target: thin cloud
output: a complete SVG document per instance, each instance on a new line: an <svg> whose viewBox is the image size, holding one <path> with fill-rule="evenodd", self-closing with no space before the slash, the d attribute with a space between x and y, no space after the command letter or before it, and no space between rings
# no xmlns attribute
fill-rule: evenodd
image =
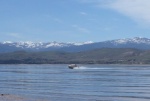
<svg viewBox="0 0 150 101"><path fill-rule="evenodd" d="M100 7L106 9L104 8L108 9L108 8L116 11L124 15L129 17L139 23L150 24L150 0L80 0L81 3L88 3L92 5L95 5L95 7Z"/></svg>
<svg viewBox="0 0 150 101"><path fill-rule="evenodd" d="M86 12L80 12L80 14L85 16L88 15Z"/></svg>
<svg viewBox="0 0 150 101"><path fill-rule="evenodd" d="M21 38L20 34L18 33L8 33L7 35L14 38Z"/></svg>
<svg viewBox="0 0 150 101"><path fill-rule="evenodd" d="M77 0L78 2L83 3L87 3L92 4L98 6L98 5L102 5L110 3L116 1L114 0Z"/></svg>
<svg viewBox="0 0 150 101"><path fill-rule="evenodd" d="M90 33L90 31L88 29L84 28L78 28L79 31L85 33Z"/></svg>
<svg viewBox="0 0 150 101"><path fill-rule="evenodd" d="M150 0L114 0L116 1L110 3L105 7L108 7L117 11L127 16L128 16L137 21L147 23L147 22L150 23L150 10L149 12L150 6Z"/></svg>
<svg viewBox="0 0 150 101"><path fill-rule="evenodd" d="M77 30L82 33L90 33L90 31L88 29L81 27L77 25L72 25L72 27L73 27Z"/></svg>
<svg viewBox="0 0 150 101"><path fill-rule="evenodd" d="M58 23L62 23L64 22L60 19L56 18L54 18L54 21Z"/></svg>
<svg viewBox="0 0 150 101"><path fill-rule="evenodd" d="M95 3L103 1L101 0L78 0L79 2L84 3Z"/></svg>

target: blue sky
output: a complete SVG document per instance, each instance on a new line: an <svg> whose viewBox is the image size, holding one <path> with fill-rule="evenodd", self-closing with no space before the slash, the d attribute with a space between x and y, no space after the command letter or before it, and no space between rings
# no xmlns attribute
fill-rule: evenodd
<svg viewBox="0 0 150 101"><path fill-rule="evenodd" d="M0 0L0 42L7 41L28 41L39 42L37 41L46 42L56 41L59 42L79 42L92 41L97 42L102 41L122 38L145 37L150 38L150 0Z"/></svg>

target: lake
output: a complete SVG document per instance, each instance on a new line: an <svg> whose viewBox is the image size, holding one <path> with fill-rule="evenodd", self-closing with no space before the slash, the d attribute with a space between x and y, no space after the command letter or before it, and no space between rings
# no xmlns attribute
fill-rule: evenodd
<svg viewBox="0 0 150 101"><path fill-rule="evenodd" d="M22 65L0 65L0 93L3 94L11 94L18 95L35 99L37 99L40 101L44 101L42 100L49 101L149 101L150 99L150 66L122 65L80 65L80 68L74 69L68 69L67 65L48 65L50 64L42 65L26 65L20 64Z"/></svg>

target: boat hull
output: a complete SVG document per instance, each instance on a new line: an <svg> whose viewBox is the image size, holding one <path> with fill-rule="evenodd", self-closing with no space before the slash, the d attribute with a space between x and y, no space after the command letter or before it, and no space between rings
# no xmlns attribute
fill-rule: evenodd
<svg viewBox="0 0 150 101"><path fill-rule="evenodd" d="M77 64L72 64L68 66L69 69L73 69L79 66L75 65Z"/></svg>
<svg viewBox="0 0 150 101"><path fill-rule="evenodd" d="M74 69L76 67L68 66L69 69Z"/></svg>

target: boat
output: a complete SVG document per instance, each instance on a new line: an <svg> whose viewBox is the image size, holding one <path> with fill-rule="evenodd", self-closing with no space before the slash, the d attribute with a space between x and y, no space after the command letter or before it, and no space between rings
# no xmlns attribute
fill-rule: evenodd
<svg viewBox="0 0 150 101"><path fill-rule="evenodd" d="M70 69L73 69L79 66L76 65L78 64L72 64L68 65L69 70Z"/></svg>

